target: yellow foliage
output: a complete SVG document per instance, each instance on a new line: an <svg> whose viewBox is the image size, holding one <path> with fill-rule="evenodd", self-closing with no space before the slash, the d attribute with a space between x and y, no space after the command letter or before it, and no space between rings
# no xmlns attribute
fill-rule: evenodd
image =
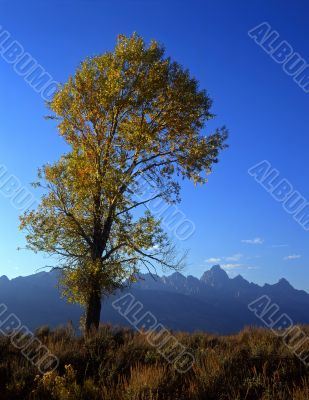
<svg viewBox="0 0 309 400"><path fill-rule="evenodd" d="M109 293L121 286L127 279L134 281L141 266L153 269L158 265L174 268L179 267L182 259L175 258L170 240L161 227L159 220L149 212L141 212L149 201L143 192L146 180L152 186L154 196L164 198L168 203L179 202L180 178L188 178L194 182L203 184L217 159L219 151L225 147L226 132L224 128L207 137L200 133L212 115L210 111L211 101L205 91L199 89L198 83L185 69L165 55L163 47L153 40L148 47L140 36L133 34L130 38L120 34L114 51L88 58L82 62L75 73L56 93L49 106L59 123L59 132L69 147L68 152L52 165L45 165L39 172L40 186L45 192L37 209L21 216L21 228L27 231L28 249L58 256L60 266L64 272L62 280L65 295L71 300L86 304L95 296Z"/></svg>

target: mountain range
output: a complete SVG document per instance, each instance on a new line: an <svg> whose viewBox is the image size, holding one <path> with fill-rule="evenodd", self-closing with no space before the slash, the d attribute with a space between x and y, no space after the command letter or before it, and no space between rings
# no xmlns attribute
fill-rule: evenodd
<svg viewBox="0 0 309 400"><path fill-rule="evenodd" d="M247 325L262 326L262 322L248 309L248 304L265 294L280 307L280 313L287 313L294 323L309 324L309 294L304 291L293 288L287 280L281 278L277 284L260 286L249 282L239 275L231 279L220 266L216 265L204 273L200 279L193 276L186 277L178 272L168 276L155 276L148 274L141 275L141 280L124 290L103 300L102 315L102 322L126 326L130 324L112 306L112 302L126 293L131 293L135 299L143 304L143 310L152 312L160 323L168 329L186 331L206 331L215 333L226 334L237 332ZM0 277L0 303L4 303L8 307L8 311L17 315L24 325L33 330L42 325L47 325L54 327L65 324L70 320L77 329L82 312L80 306L67 303L65 299L61 298L57 285L58 275L57 271L41 272L25 277L20 277L10 280L5 276Z"/></svg>

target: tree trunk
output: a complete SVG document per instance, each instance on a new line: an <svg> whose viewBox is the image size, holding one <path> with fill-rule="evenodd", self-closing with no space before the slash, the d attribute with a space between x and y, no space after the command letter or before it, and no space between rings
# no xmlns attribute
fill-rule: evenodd
<svg viewBox="0 0 309 400"><path fill-rule="evenodd" d="M101 310L101 298L100 291L93 291L90 295L88 299L86 310L86 319L85 326L86 334L88 334L92 331L97 331L99 327Z"/></svg>

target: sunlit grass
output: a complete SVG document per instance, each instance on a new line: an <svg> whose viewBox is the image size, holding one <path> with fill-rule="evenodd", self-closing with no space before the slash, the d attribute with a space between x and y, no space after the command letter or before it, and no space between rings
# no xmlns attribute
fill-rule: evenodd
<svg viewBox="0 0 309 400"><path fill-rule="evenodd" d="M309 400L309 372L300 360L292 354L282 340L271 332L263 329L248 328L234 336L219 336L202 333L189 334L183 333L175 334L179 341L191 351L196 360L191 370L184 374L180 374L153 348L149 345L145 336L127 329L102 326L97 334L87 338L75 336L70 327L50 331L47 327L43 327L36 332L38 337L60 361L57 371L43 375L23 357L19 350L13 347L8 338L0 337L0 399L63 400L87 399L114 400L126 399L139 400L161 400L219 399L234 400L238 399L259 400ZM304 331L309 331L308 327L303 327Z"/></svg>

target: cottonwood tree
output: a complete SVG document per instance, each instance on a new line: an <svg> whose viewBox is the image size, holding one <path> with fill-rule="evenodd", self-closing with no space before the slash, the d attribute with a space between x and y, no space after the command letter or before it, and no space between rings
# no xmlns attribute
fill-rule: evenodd
<svg viewBox="0 0 309 400"><path fill-rule="evenodd" d="M86 331L99 326L102 297L111 293L125 282L135 279L142 266L151 269L159 265L168 268L176 268L182 261L175 258L172 242L148 207L149 202L155 197L172 204L179 201L180 181L185 178L203 185L217 160L218 152L225 147L226 129L222 128L207 136L200 134L207 120L213 117L210 111L211 101L205 91L199 89L197 81L177 63L166 57L163 47L154 40L147 46L142 38L135 34L130 37L119 36L114 51L86 59L64 85L59 88L49 105L53 118L57 119L60 134L70 148L57 162L43 166L38 172L39 180L34 184L44 190L41 202L36 209L26 212L21 218L21 229L26 229L27 247L32 250L58 256L59 266L63 271L61 283L65 294L70 300L79 302L85 306L86 312L85 325ZM141 194L142 182L146 182L155 189L155 196L145 199Z"/></svg>

